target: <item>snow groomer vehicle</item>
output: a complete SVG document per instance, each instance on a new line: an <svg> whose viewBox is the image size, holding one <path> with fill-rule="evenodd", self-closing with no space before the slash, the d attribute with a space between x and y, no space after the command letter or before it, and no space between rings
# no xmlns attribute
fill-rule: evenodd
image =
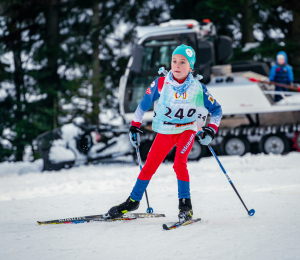
<svg viewBox="0 0 300 260"><path fill-rule="evenodd" d="M223 117L216 137L211 144L217 153L221 155L243 155L248 152L255 153L265 152L263 153L283 154L295 150L300 151L300 93L294 92L274 92L274 86L257 82L258 81L268 81L269 68L266 63L253 61L228 62L232 54L232 42L229 37L217 35L215 27L209 20L204 20L201 24L194 20L173 20L154 26L136 27L137 41L130 58L125 73L120 79L119 90L119 98L120 112L124 119L125 123L129 125L140 100L153 80L159 77L158 71L161 66L170 71L170 62L173 50L180 44L185 44L193 47L196 53L196 61L194 75L199 74L203 76L201 82L205 84L212 95L222 105ZM146 134L141 136L141 144L140 149L142 160L145 160L156 134L151 130L153 107L144 115L142 127ZM202 157L208 155L207 147L201 146L198 142L194 142L192 150L189 156L189 160L198 160ZM283 99L279 102L274 102L274 94L282 95ZM169 154L167 159L173 157L176 147Z"/></svg>

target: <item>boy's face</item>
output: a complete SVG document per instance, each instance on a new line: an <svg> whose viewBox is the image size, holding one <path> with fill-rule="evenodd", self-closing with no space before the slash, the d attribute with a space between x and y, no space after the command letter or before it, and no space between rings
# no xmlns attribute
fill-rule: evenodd
<svg viewBox="0 0 300 260"><path fill-rule="evenodd" d="M180 80L186 78L187 76L192 70L188 61L183 55L179 54L175 54L172 59L171 64L171 69L174 76L176 78Z"/></svg>
<svg viewBox="0 0 300 260"><path fill-rule="evenodd" d="M284 55L278 55L277 58L277 62L280 66L281 65L285 64L285 59Z"/></svg>

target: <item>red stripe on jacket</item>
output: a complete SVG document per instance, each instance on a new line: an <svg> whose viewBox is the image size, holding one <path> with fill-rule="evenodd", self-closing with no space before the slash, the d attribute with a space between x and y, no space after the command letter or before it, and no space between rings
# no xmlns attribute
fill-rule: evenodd
<svg viewBox="0 0 300 260"><path fill-rule="evenodd" d="M158 80L158 91L160 94L163 87L165 79L165 77L160 77Z"/></svg>

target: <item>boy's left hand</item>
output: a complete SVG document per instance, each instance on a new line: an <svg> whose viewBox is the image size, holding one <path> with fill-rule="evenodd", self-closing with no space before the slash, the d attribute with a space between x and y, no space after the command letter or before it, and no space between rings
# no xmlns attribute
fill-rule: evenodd
<svg viewBox="0 0 300 260"><path fill-rule="evenodd" d="M214 139L215 135L215 130L213 128L209 127L204 127L203 126L202 131L199 131L196 136L196 140L199 141L200 144L208 146L213 139Z"/></svg>

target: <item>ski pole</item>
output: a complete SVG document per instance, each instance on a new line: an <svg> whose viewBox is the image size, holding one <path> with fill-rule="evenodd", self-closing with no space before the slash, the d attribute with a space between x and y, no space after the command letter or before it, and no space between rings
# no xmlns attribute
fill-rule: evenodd
<svg viewBox="0 0 300 260"><path fill-rule="evenodd" d="M210 151L217 161L219 163L220 167L227 178L232 187L241 201L247 211L247 212L249 216L253 216L255 214L255 210L253 209L252 209L249 211L243 201L235 187L225 170L222 165L214 151L210 145L208 145L208 147Z"/></svg>
<svg viewBox="0 0 300 260"><path fill-rule="evenodd" d="M149 206L149 202L147 194L147 190L145 190L145 192L147 204L148 207L146 212L149 213L153 213L153 208ZM140 154L139 150L139 146L137 146L136 151L139 163L140 169L141 170L142 170L142 166Z"/></svg>

